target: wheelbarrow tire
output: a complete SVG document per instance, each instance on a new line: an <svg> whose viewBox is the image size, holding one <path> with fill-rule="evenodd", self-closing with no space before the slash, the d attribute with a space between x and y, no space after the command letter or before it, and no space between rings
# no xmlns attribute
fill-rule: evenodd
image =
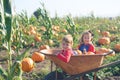
<svg viewBox="0 0 120 80"><path fill-rule="evenodd" d="M52 71L54 72L51 72L45 76L44 80L60 80L64 79L65 76L62 72L58 72L57 70L57 79L56 76L56 71Z"/></svg>

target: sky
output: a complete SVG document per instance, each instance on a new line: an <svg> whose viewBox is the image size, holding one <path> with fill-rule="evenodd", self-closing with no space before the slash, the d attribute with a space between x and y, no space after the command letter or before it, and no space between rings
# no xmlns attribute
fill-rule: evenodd
<svg viewBox="0 0 120 80"><path fill-rule="evenodd" d="M40 2L44 3L46 10L50 13L48 14L52 17L54 17L56 13L59 17L61 17L71 14L73 16L90 16L92 12L95 15L93 16L104 17L113 17L120 16L120 0L11 0L13 1L13 5L15 8L16 13L20 13L24 11L27 11L28 16L32 15L34 11L35 11L39 8L42 8L41 4L40 3Z"/></svg>

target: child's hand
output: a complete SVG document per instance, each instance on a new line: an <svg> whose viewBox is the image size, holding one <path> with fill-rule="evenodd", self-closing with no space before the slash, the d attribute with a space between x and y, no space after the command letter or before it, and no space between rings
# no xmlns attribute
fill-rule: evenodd
<svg viewBox="0 0 120 80"><path fill-rule="evenodd" d="M58 52L53 55L58 55L60 53Z"/></svg>

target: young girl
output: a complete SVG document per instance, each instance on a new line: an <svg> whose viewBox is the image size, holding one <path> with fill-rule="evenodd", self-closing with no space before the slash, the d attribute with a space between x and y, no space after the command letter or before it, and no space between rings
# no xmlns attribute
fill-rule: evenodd
<svg viewBox="0 0 120 80"><path fill-rule="evenodd" d="M86 52L91 52L95 53L95 48L92 42L93 35L91 31L87 31L83 32L83 33L80 39L80 43L78 47L79 50L82 51L83 54L86 54ZM82 76L81 75L81 80L90 80L92 79L89 79L88 75L89 76L93 76L91 72L90 74L86 74Z"/></svg>
<svg viewBox="0 0 120 80"><path fill-rule="evenodd" d="M62 49L62 51L61 52L57 54L57 57L61 60L67 63L68 61L69 63L70 58L73 54L72 45L73 47L73 37L70 35L65 35L62 40L62 45L61 43Z"/></svg>
<svg viewBox="0 0 120 80"><path fill-rule="evenodd" d="M94 53L95 52L95 48L92 42L93 34L92 35L91 31L87 31L83 33L80 39L80 43L78 47L78 49L82 51L83 53L88 52L93 52Z"/></svg>

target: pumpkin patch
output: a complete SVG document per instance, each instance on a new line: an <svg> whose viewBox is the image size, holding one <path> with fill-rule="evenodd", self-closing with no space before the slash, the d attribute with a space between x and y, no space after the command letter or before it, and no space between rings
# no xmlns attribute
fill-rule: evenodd
<svg viewBox="0 0 120 80"><path fill-rule="evenodd" d="M2 54L0 56L0 80L18 80L19 77L20 79L21 80L28 80L32 79L37 80L43 80L44 75L43 77L37 73L48 74L48 69L50 69L50 66L48 66L49 61L42 61L45 60L45 55L47 54L44 55L39 52L33 52L34 49L38 51L45 49L49 49L49 53L52 53L50 49L51 48L55 49L56 48L61 48L60 46L62 38L64 35L69 34L73 36L73 41L74 43L72 48L76 50L76 45L78 45L80 41L83 31L88 31L92 32L93 36L92 40L93 46L94 44L96 49L97 48L95 53L90 52L86 52L86 50L82 53L81 51L77 50L74 51L80 56L99 56L99 54L103 54L102 55L107 53L113 49L116 51L111 54L108 55L113 56L115 57L109 57L105 60L104 64L111 63L112 61L116 61L120 59L120 17L104 17L104 18L94 16L93 12L90 16L71 17L73 16L71 14L64 17L57 17L60 15L54 15L56 16L51 18L48 14L48 12L43 4L30 16L27 15L26 11L18 15L16 11L14 8L15 4L12 5L13 2L10 0L0 0L0 10L1 8L0 15L0 31L1 35L0 39L1 41L0 49ZM119 66L115 65L113 67L103 70L99 71L100 76L96 75L101 78L107 76L110 74L111 76L114 75L116 76L116 74L120 75L119 70ZM23 73L23 76L21 71L26 72L31 72L29 73ZM35 69L34 66L34 62L42 62L40 63L35 63ZM52 56L56 56L57 52L55 51L55 55ZM81 70L86 67L86 66L81 68ZM88 59L88 61L93 61L90 59ZM78 63L80 62L80 65L81 63L78 59ZM74 68L77 70L80 68ZM68 70L72 72L72 69ZM83 58L83 62L84 60L86 58ZM97 59L96 62L98 62ZM108 73L106 72L109 71ZM33 72L32 74L30 73ZM23 78L25 77L26 79ZM53 80L55 79L50 79ZM99 79L102 80L104 79Z"/></svg>

